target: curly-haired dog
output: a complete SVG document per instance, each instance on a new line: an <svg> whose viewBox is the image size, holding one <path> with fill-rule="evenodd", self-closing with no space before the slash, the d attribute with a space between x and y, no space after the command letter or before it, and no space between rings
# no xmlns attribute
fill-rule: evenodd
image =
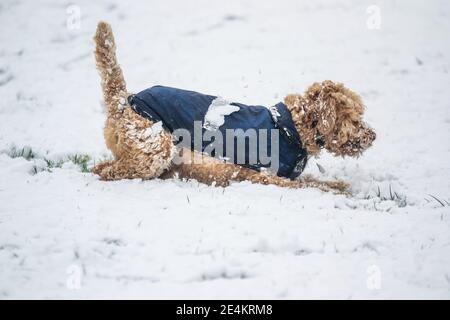
<svg viewBox="0 0 450 320"><path fill-rule="evenodd" d="M265 170L263 165L257 166L242 165L238 162L223 159L185 145L181 148L176 143L177 139L170 127L171 113L181 114L187 112L190 117L188 108L197 108L204 119L203 131L206 123L205 106L210 103L209 109L218 101L217 97L203 95L198 93L165 87L154 87L135 95L130 95L127 91L123 75L115 54L115 44L111 28L106 22L99 22L95 38L96 48L95 52L97 67L101 76L104 98L107 110L107 116L104 132L107 147L111 150L114 159L95 165L94 172L104 180L114 180L128 178L141 178L146 179L179 177L185 179L195 179L203 183L221 186L226 186L232 181L249 181L254 183L269 184L295 188L306 187L314 187L326 191L333 190L344 191L348 185L341 181L320 181L308 176L296 179L301 172L306 162L307 156L317 156L323 148L338 156L357 156L370 147L376 136L374 132L363 120L364 106L359 96L342 85L329 81L313 84L303 95L297 94L288 95L282 103L270 108L232 103L227 106L222 104L224 108L229 107L243 110L235 116L228 110L221 115L234 121L243 115L254 114L258 121L267 127L280 129L281 133L279 140L287 146L280 156L283 168L276 172ZM167 113L170 115L159 117L159 113ZM250 119L246 116L250 123L255 123L255 119ZM166 107L175 109L166 112Z"/></svg>

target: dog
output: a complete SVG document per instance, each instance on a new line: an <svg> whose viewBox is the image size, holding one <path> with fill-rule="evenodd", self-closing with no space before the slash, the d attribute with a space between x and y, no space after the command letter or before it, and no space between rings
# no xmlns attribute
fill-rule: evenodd
<svg viewBox="0 0 450 320"><path fill-rule="evenodd" d="M309 176L299 176L310 156L318 156L323 148L337 156L358 157L371 146L376 137L375 131L363 121L364 106L360 97L343 85L329 80L313 84L302 94L288 94L283 102L273 107L251 106L228 102L216 97L174 88L156 86L134 95L127 92L125 80L115 54L116 46L111 27L106 22L99 22L94 39L96 64L100 75L107 116L104 131L106 145L113 155L113 160L96 164L93 170L102 180L171 178L194 179L201 183L224 187L236 180L294 188L314 187L324 191L346 192L349 186L343 181L321 181ZM243 163L236 162L234 158L220 157L204 151L203 144L199 150L189 143L181 144L174 130L189 126L189 119L200 119L202 133L212 124L207 118L212 108L219 113L218 123L213 123L216 130L227 123L235 121L241 116L247 127L255 126L258 130L260 125L268 129L275 129L273 135L278 132L279 146L286 145L281 152L281 167L277 170L267 170L267 165ZM182 119L173 119L174 115L187 113Z"/></svg>

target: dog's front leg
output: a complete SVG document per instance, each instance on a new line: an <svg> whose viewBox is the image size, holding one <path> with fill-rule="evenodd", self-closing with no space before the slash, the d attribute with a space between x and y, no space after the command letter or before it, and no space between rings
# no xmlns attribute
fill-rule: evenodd
<svg viewBox="0 0 450 320"><path fill-rule="evenodd" d="M350 186L349 184L341 180L327 181L320 180L315 178L310 175L305 175L300 179L299 183L303 186L301 187L310 187L317 188L323 191L332 191L347 195L350 194L348 190Z"/></svg>
<svg viewBox="0 0 450 320"><path fill-rule="evenodd" d="M271 184L283 187L294 188L315 188L321 190L325 192L332 192L342 194L348 194L347 190L349 186L348 184L344 182L339 180L333 181L324 181L318 180L308 175L303 177L299 180L291 180L273 175L270 175L266 173L254 173L254 171L247 171L247 176L240 177L240 181L248 180L254 183L264 184L266 185Z"/></svg>

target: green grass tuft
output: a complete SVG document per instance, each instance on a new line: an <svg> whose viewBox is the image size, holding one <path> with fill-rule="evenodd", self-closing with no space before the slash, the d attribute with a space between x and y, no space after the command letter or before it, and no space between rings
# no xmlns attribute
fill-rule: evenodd
<svg viewBox="0 0 450 320"><path fill-rule="evenodd" d="M12 158L17 158L22 157L28 161L36 160L40 160L44 161L45 165L41 165L36 161L35 161L31 171L32 175L42 171L52 172L52 169L56 168L60 168L65 164L63 163L71 162L79 167L81 172L87 173L92 171L91 164L91 156L84 154L74 154L58 160L53 160L39 155L33 151L31 147L18 148L14 146L10 150L5 153Z"/></svg>
<svg viewBox="0 0 450 320"><path fill-rule="evenodd" d="M72 155L68 157L69 160L75 164L78 165L81 171L81 172L85 173L90 172L93 170L88 167L89 162L91 161L91 157L87 155L83 155L75 154L77 155Z"/></svg>

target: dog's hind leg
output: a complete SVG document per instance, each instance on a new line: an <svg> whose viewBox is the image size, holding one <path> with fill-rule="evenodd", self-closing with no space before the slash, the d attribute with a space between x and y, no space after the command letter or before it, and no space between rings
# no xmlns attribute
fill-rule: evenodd
<svg viewBox="0 0 450 320"><path fill-rule="evenodd" d="M139 154L132 157L121 158L117 160L104 162L101 163L96 166L93 171L95 174L99 175L101 180L110 180L133 179L150 179L159 177L168 166L163 165L170 163L170 151L166 154L160 154L158 158L147 154Z"/></svg>
<svg viewBox="0 0 450 320"><path fill-rule="evenodd" d="M171 162L174 156L175 149L171 134L163 129L160 123L155 124L149 120L141 117L134 112L131 108L125 108L122 119L119 123L117 134L121 152L122 153L113 160L97 164L94 168L93 172L99 175L102 180L113 180L139 178L146 179L157 178L171 166Z"/></svg>

